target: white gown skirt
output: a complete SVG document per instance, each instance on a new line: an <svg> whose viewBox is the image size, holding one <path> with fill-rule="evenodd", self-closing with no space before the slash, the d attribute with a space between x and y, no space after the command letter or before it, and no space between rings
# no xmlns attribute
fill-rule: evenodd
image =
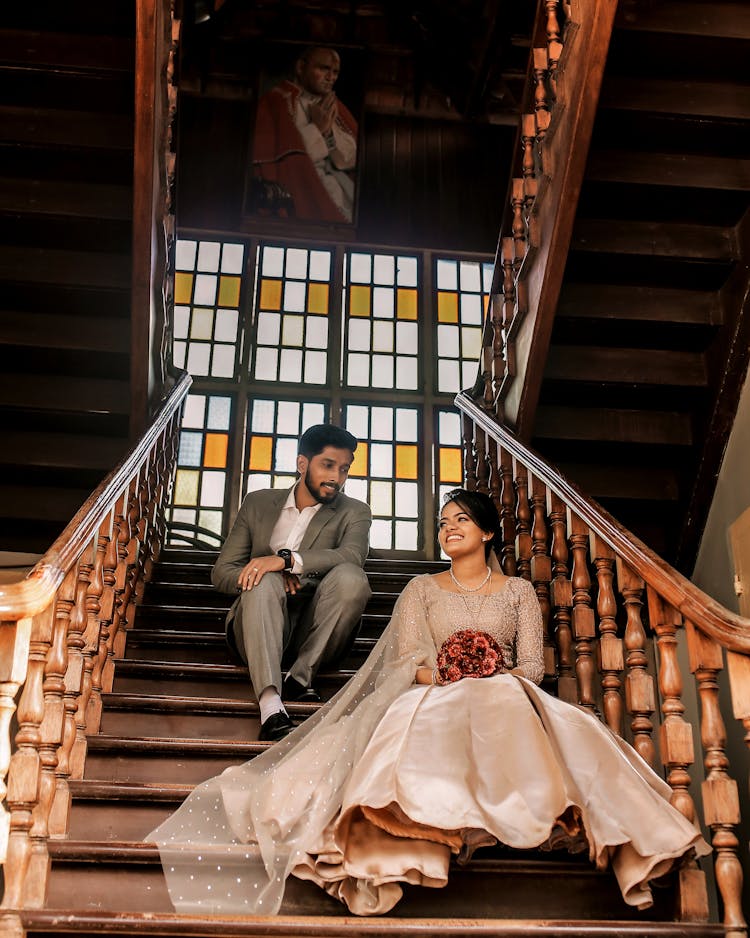
<svg viewBox="0 0 750 938"><path fill-rule="evenodd" d="M556 699L525 679L504 673L488 679L465 679L447 686L416 685L396 699L382 718L347 784L340 813L294 871L299 878L312 879L358 914L381 914L393 907L402 894L399 882L442 887L447 881L451 853L469 854L475 846L498 841L516 849L561 845L586 850L599 869L611 864L626 903L646 909L652 903L648 880L664 874L682 855L711 852L697 828L669 804L671 789L632 748L587 711Z"/></svg>

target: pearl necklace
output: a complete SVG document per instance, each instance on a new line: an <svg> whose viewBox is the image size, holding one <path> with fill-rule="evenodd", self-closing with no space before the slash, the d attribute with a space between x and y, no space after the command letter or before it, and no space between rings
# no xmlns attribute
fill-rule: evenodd
<svg viewBox="0 0 750 938"><path fill-rule="evenodd" d="M471 588L463 585L456 577L451 566L449 569L449 573L450 577L456 586L462 591L466 593L472 593L477 592L483 588L490 580L492 573L491 568L487 565L487 574L481 583L476 587Z"/></svg>

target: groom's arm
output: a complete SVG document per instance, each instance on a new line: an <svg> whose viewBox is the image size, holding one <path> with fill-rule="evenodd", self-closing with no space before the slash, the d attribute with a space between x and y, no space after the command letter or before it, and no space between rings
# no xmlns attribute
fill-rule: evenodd
<svg viewBox="0 0 750 938"><path fill-rule="evenodd" d="M222 548L211 574L212 583L216 588L225 593L236 594L239 588L238 583L239 574L252 556L253 539L250 518L250 504L243 503L232 528Z"/></svg>

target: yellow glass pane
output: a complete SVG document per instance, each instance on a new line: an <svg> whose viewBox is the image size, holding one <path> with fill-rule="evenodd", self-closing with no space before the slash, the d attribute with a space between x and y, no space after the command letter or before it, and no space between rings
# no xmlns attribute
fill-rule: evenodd
<svg viewBox="0 0 750 938"><path fill-rule="evenodd" d="M325 315L328 313L329 296L329 285L326 283L310 283L308 287L308 294L307 311L311 313Z"/></svg>
<svg viewBox="0 0 750 938"><path fill-rule="evenodd" d="M354 458L349 471L349 476L365 477L368 473L368 444L360 441L354 454Z"/></svg>
<svg viewBox="0 0 750 938"><path fill-rule="evenodd" d="M176 474L174 496L174 503L177 505L197 505L198 499L198 490L200 474L199 470L190 470L178 468Z"/></svg>
<svg viewBox="0 0 750 938"><path fill-rule="evenodd" d="M264 279L261 281L260 302L260 308L264 310L280 310L281 306L282 288L282 282L278 280L270 280Z"/></svg>
<svg viewBox="0 0 750 938"><path fill-rule="evenodd" d="M441 290L438 294L438 321L442 323L458 323L458 297L456 293L443 292Z"/></svg>
<svg viewBox="0 0 750 938"><path fill-rule="evenodd" d="M371 315L371 290L370 286L364 285L352 285L350 288L349 303L349 312L350 316L359 317L367 317Z"/></svg>
<svg viewBox="0 0 750 938"><path fill-rule="evenodd" d="M174 300L176 304L190 304L192 297L193 274L188 272L177 272L175 275L175 293Z"/></svg>
<svg viewBox="0 0 750 938"><path fill-rule="evenodd" d="M252 436L250 447L249 466L250 470L267 472L271 471L273 442L271 437Z"/></svg>
<svg viewBox="0 0 750 938"><path fill-rule="evenodd" d="M396 478L400 480L403 479L417 479L417 445L410 445L396 444Z"/></svg>
<svg viewBox="0 0 750 938"><path fill-rule="evenodd" d="M218 300L218 306L237 308L239 304L241 278L237 276L226 276L224 275L220 277Z"/></svg>
<svg viewBox="0 0 750 938"><path fill-rule="evenodd" d="M205 467L212 468L225 468L227 463L227 456L228 438L227 434L210 433L206 434L204 456L203 463Z"/></svg>
<svg viewBox="0 0 750 938"><path fill-rule="evenodd" d="M417 289L398 288L397 293L397 318L402 319L413 320L417 319Z"/></svg>
<svg viewBox="0 0 750 938"><path fill-rule="evenodd" d="M439 481L442 483L456 483L460 484L462 481L462 461L460 449L441 448L439 452Z"/></svg>

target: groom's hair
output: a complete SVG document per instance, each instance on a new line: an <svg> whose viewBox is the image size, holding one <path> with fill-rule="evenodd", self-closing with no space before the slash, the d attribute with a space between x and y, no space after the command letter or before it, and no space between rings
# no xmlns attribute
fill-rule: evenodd
<svg viewBox="0 0 750 938"><path fill-rule="evenodd" d="M454 502L462 508L482 531L492 535L491 539L485 543L485 552L488 557L491 549L499 549L502 545L502 540L499 515L493 500L487 495L481 492L457 488L448 492L443 498L443 507L449 503Z"/></svg>
<svg viewBox="0 0 750 938"><path fill-rule="evenodd" d="M330 424L319 424L310 427L303 433L299 441L298 450L299 454L310 459L322 452L328 445L335 448L349 450L353 455L356 450L358 443L357 439L348 431L340 427Z"/></svg>

